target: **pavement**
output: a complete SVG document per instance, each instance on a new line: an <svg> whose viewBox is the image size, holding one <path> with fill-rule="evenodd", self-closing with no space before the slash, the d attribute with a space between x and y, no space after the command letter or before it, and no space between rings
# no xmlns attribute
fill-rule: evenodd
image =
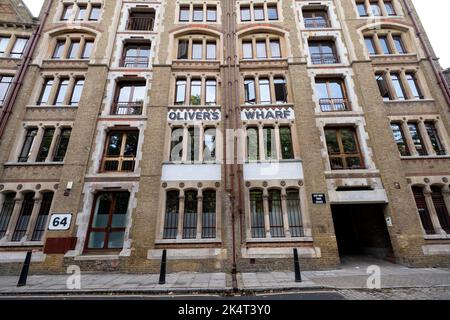
<svg viewBox="0 0 450 320"><path fill-rule="evenodd" d="M79 278L69 275L32 275L28 277L26 287L17 287L18 276L0 276L0 298L5 298L9 296L41 296L64 295L82 296L87 295L131 296L135 295L206 295L229 296L235 295L250 296L269 294L307 293L316 294L338 293L340 297L347 299L408 299L433 297L437 299L450 299L450 268L427 268L413 269L384 261L367 258L344 259L340 268L335 270L321 271L302 271L302 282L295 282L295 276L293 272L271 272L237 273L238 288L235 292L231 286L231 275L224 273L169 273L166 278L166 284L158 285L159 274L86 274L82 272ZM367 273L368 267L378 266L375 270L380 272L380 288L376 290L368 290L367 281L371 274ZM73 285L78 283L79 287L73 289Z"/></svg>

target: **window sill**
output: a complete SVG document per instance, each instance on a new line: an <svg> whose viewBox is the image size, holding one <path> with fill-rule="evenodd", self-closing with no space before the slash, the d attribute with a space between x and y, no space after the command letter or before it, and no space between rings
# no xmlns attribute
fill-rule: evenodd
<svg viewBox="0 0 450 320"><path fill-rule="evenodd" d="M7 241L9 242L4 241L6 242L0 242L0 247L40 247L44 246L44 242L40 241L31 241L15 242Z"/></svg>
<svg viewBox="0 0 450 320"><path fill-rule="evenodd" d="M155 240L155 244L208 244L210 243L214 244L218 244L222 242L220 238L217 238L213 239L159 239Z"/></svg>
<svg viewBox="0 0 450 320"><path fill-rule="evenodd" d="M292 237L290 238L251 238L246 240L247 243L277 243L284 242L282 243L302 242L312 242L314 238L310 237Z"/></svg>
<svg viewBox="0 0 450 320"><path fill-rule="evenodd" d="M26 108L31 109L74 109L74 110L78 109L78 106L66 105L27 105Z"/></svg>
<svg viewBox="0 0 450 320"><path fill-rule="evenodd" d="M435 100L433 99L411 99L407 100L389 100L383 101L387 104L404 103L402 104L412 103L435 102Z"/></svg>
<svg viewBox="0 0 450 320"><path fill-rule="evenodd" d="M216 109L221 108L221 105L216 104L206 105L192 105L178 104L180 105L175 104L173 105L169 105L168 108L171 109L201 109L214 108ZM185 121L184 119L183 121Z"/></svg>
<svg viewBox="0 0 450 320"><path fill-rule="evenodd" d="M324 172L326 176L327 175L334 175L339 174L343 175L360 174L369 174L367 173L374 174L378 174L380 173L379 170L375 169L346 169L342 170L328 170Z"/></svg>
<svg viewBox="0 0 450 320"><path fill-rule="evenodd" d="M23 167L27 167L34 166L32 167L47 166L63 166L64 164L64 162L23 162L25 163L19 162L8 162L4 164L5 167L12 166Z"/></svg>
<svg viewBox="0 0 450 320"><path fill-rule="evenodd" d="M433 156L401 156L401 160L429 160L446 159L450 159L450 155L444 155L440 156L436 155L431 155Z"/></svg>
<svg viewBox="0 0 450 320"><path fill-rule="evenodd" d="M279 160L261 160L255 161L247 160L243 163L248 164L269 164L288 163L300 163L304 161L301 159L281 159Z"/></svg>
<svg viewBox="0 0 450 320"><path fill-rule="evenodd" d="M179 162L167 161L163 161L162 164L165 165L220 165L223 164L219 161L211 162L202 161L204 162Z"/></svg>
<svg viewBox="0 0 450 320"><path fill-rule="evenodd" d="M393 53L395 54L369 54L370 58L393 58L410 57L417 57L417 53L406 53L402 54L398 53Z"/></svg>
<svg viewBox="0 0 450 320"><path fill-rule="evenodd" d="M434 235L424 235L424 239L427 240L450 240L450 234L438 234Z"/></svg>

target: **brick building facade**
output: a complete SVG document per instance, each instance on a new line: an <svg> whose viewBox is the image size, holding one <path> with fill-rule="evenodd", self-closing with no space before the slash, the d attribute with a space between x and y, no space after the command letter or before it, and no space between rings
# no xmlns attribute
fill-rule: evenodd
<svg viewBox="0 0 450 320"><path fill-rule="evenodd" d="M449 265L450 258L450 115L444 91L436 84L427 39L419 39L416 27L423 31L409 0L239 1L153 1L55 0L44 3L49 9L40 39L0 143L0 271L15 271L27 250L34 250L31 272L63 273L70 264L91 271L158 272L163 250L167 250L170 271L241 271L282 270L291 268L293 248L297 248L304 268L335 268L345 255L371 255L411 266ZM72 214L65 231L50 231L47 227L52 214Z"/></svg>

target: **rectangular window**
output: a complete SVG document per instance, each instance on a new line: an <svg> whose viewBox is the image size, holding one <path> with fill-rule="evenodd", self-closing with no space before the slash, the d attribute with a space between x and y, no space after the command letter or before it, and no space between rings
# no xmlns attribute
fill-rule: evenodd
<svg viewBox="0 0 450 320"><path fill-rule="evenodd" d="M346 96L346 92L345 85L343 79L337 78L324 79L318 78L316 81L316 93L319 99L319 103L322 111L324 112L339 111L346 111L350 110L350 104Z"/></svg>
<svg viewBox="0 0 450 320"><path fill-rule="evenodd" d="M28 42L28 39L26 38L17 38L13 47L11 51L10 56L12 58L22 58L24 52Z"/></svg>
<svg viewBox="0 0 450 320"><path fill-rule="evenodd" d="M402 37L400 36L393 36L393 40L397 51L399 54L406 54L407 52L403 43Z"/></svg>
<svg viewBox="0 0 450 320"><path fill-rule="evenodd" d="M190 105L201 105L201 96L202 84L201 80L191 80L190 97Z"/></svg>
<svg viewBox="0 0 450 320"><path fill-rule="evenodd" d="M281 50L280 41L278 40L270 40L271 58L281 58Z"/></svg>
<svg viewBox="0 0 450 320"><path fill-rule="evenodd" d="M202 238L207 239L216 238L216 191L212 190L203 191L203 195L202 230Z"/></svg>
<svg viewBox="0 0 450 320"><path fill-rule="evenodd" d="M183 239L196 239L197 227L198 205L197 191L193 190L185 191L184 208L183 234Z"/></svg>
<svg viewBox="0 0 450 320"><path fill-rule="evenodd" d="M376 74L375 77L380 93L380 94L385 102L386 101L392 100L392 97L391 97L388 84L385 78L385 75L380 73L381 74Z"/></svg>
<svg viewBox="0 0 450 320"><path fill-rule="evenodd" d="M53 159L53 162L63 162L66 154L71 135L73 129L69 128L63 128L59 136L56 144L55 151Z"/></svg>
<svg viewBox="0 0 450 320"><path fill-rule="evenodd" d="M278 13L277 4L271 4L267 6L267 9L268 19L272 21L273 20L278 20Z"/></svg>
<svg viewBox="0 0 450 320"><path fill-rule="evenodd" d="M270 80L269 79L261 78L263 79L259 79L259 83L260 103L262 104L270 104L271 102L270 84Z"/></svg>
<svg viewBox="0 0 450 320"><path fill-rule="evenodd" d="M216 60L216 43L214 42L208 42L206 46L206 53L207 57L205 57L209 60Z"/></svg>
<svg viewBox="0 0 450 320"><path fill-rule="evenodd" d="M185 104L186 94L186 80L178 80L176 81L175 104L177 105L181 105Z"/></svg>
<svg viewBox="0 0 450 320"><path fill-rule="evenodd" d="M256 44L256 48L257 58L260 59L266 59L267 57L266 43L265 40L261 40L263 41L257 41Z"/></svg>
<svg viewBox="0 0 450 320"><path fill-rule="evenodd" d="M415 74L413 73L406 73L406 79L407 81L412 94L415 99L424 99L424 97L421 91Z"/></svg>
<svg viewBox="0 0 450 320"><path fill-rule="evenodd" d="M15 203L15 198L16 194L14 193L7 193L4 198L4 200L0 213L0 239L4 237L6 234L11 218L14 209Z"/></svg>
<svg viewBox="0 0 450 320"><path fill-rule="evenodd" d="M118 83L116 95L114 103L112 109L112 114L119 115L141 115L143 108L146 92L146 82L142 81L130 82L125 81Z"/></svg>
<svg viewBox="0 0 450 320"><path fill-rule="evenodd" d="M22 149L19 156L18 161L19 162L23 163L27 162L31 154L31 152L34 142L35 138L37 134L38 130L37 128L29 128L26 133Z"/></svg>
<svg viewBox="0 0 450 320"><path fill-rule="evenodd" d="M8 37L2 37L4 36L0 37L0 55L4 55L6 51L8 44L10 40L10 38Z"/></svg>
<svg viewBox="0 0 450 320"><path fill-rule="evenodd" d="M371 2L370 5L371 11L373 16L381 16L382 14L381 8L377 2Z"/></svg>
<svg viewBox="0 0 450 320"><path fill-rule="evenodd" d="M433 225L429 211L426 199L422 188L421 187L414 186L412 189L418 212L421 220L422 226L426 234L435 234L434 226Z"/></svg>
<svg viewBox="0 0 450 320"><path fill-rule="evenodd" d="M364 37L365 41L366 47L370 55L375 55L376 53L375 45L372 37Z"/></svg>
<svg viewBox="0 0 450 320"><path fill-rule="evenodd" d="M135 165L135 159L137 152L139 136L139 131L113 131L108 134L103 163L103 171L108 172L114 171L125 172L130 172L134 171Z"/></svg>
<svg viewBox="0 0 450 320"><path fill-rule="evenodd" d="M247 42L243 42L243 59L252 59L253 57L253 46L251 41L245 41Z"/></svg>
<svg viewBox="0 0 450 320"><path fill-rule="evenodd" d="M385 0L384 0L384 4L386 11L389 16L395 16L397 15L396 12L394 5L392 2L393 1Z"/></svg>
<svg viewBox="0 0 450 320"><path fill-rule="evenodd" d="M425 147L420 131L419 130L418 125L419 124L410 122L408 125L409 130L414 146L416 150L420 156L425 156L428 154Z"/></svg>
<svg viewBox="0 0 450 320"><path fill-rule="evenodd" d="M34 229L31 239L31 241L41 241L45 232L47 228L47 224L48 218L50 211L53 198L53 192L45 192L42 197L41 206L40 206L38 215Z"/></svg>
<svg viewBox="0 0 450 320"><path fill-rule="evenodd" d="M74 59L78 58L78 54L80 46L80 42L78 41L72 41L70 45L68 57L70 59Z"/></svg>
<svg viewBox="0 0 450 320"><path fill-rule="evenodd" d="M276 140L275 137L275 129L272 127L264 127L263 130L264 143L265 151L265 159L268 160L276 160L277 158Z"/></svg>
<svg viewBox="0 0 450 320"><path fill-rule="evenodd" d="M77 79L75 83L70 101L70 105L73 106L78 106L79 103L82 95L85 79Z"/></svg>
<svg viewBox="0 0 450 320"><path fill-rule="evenodd" d="M59 59L63 58L63 54L65 45L65 41L63 40L58 40L56 44L54 52L52 56L53 59Z"/></svg>
<svg viewBox="0 0 450 320"><path fill-rule="evenodd" d="M434 150L437 155L446 155L446 152L441 139L440 138L438 131L434 122L430 121L426 121L425 124L426 129L432 145Z"/></svg>
<svg viewBox="0 0 450 320"><path fill-rule="evenodd" d="M194 42L193 41L192 50L192 59L195 60L201 60L203 57L203 46L202 42L196 42L198 41Z"/></svg>
<svg viewBox="0 0 450 320"><path fill-rule="evenodd" d="M281 190L273 189L268 191L269 194L268 199L269 222L270 224L270 233L273 238L279 238L285 236L284 232L283 215L281 201Z"/></svg>
<svg viewBox="0 0 450 320"><path fill-rule="evenodd" d="M8 92L13 80L13 76L4 75L0 75L0 105L3 105L6 99Z"/></svg>
<svg viewBox="0 0 450 320"><path fill-rule="evenodd" d="M284 126L279 128L280 139L281 155L283 160L289 160L294 159L293 144L292 139L291 128L286 126Z"/></svg>
<svg viewBox="0 0 450 320"><path fill-rule="evenodd" d="M342 128L325 128L325 135L331 168L333 170L342 170L363 169L363 164L362 155L361 155L355 129L350 127L346 127Z"/></svg>
<svg viewBox="0 0 450 320"><path fill-rule="evenodd" d="M401 124L396 123L392 123L391 125L391 129L396 143L401 156L410 156L410 152L408 147L406 141L401 125Z"/></svg>
<svg viewBox="0 0 450 320"><path fill-rule="evenodd" d="M78 5L79 8L78 11L76 18L77 21L81 21L85 19L87 11L87 7L85 6Z"/></svg>
<svg viewBox="0 0 450 320"><path fill-rule="evenodd" d="M392 83L396 93L398 101L399 100L406 100L406 94L402 83L400 79L400 75L398 74L391 74Z"/></svg>
<svg viewBox="0 0 450 320"><path fill-rule="evenodd" d="M245 101L246 104L254 104L256 103L256 99L255 82L253 79L245 79L244 81Z"/></svg>
<svg viewBox="0 0 450 320"><path fill-rule="evenodd" d="M103 192L96 195L92 214L88 229L86 245L85 249L90 250L101 250L114 249L118 250L123 248L124 239L126 226L127 226L127 214L130 195L128 192Z"/></svg>
<svg viewBox="0 0 450 320"><path fill-rule="evenodd" d="M379 36L379 40L382 50L383 54L388 55L388 54L392 54L392 51L389 45L389 44L388 40L386 36Z"/></svg>
<svg viewBox="0 0 450 320"><path fill-rule="evenodd" d="M249 161L255 161L259 160L260 157L259 152L259 135L258 128L250 127L251 128L247 128L247 133L246 131L247 137L247 157Z"/></svg>
<svg viewBox="0 0 450 320"><path fill-rule="evenodd" d="M90 15L89 17L89 21L98 21L100 18L101 11L101 7L98 5L93 5L91 9Z"/></svg>
<svg viewBox="0 0 450 320"><path fill-rule="evenodd" d="M50 149L53 139L55 131L55 129L53 128L45 128L44 133L38 153L36 160L36 162L45 162L49 153Z"/></svg>
<svg viewBox="0 0 450 320"><path fill-rule="evenodd" d="M187 161L190 162L194 162L199 161L200 136L200 129L197 125L196 127L192 127L188 128L188 133L187 154Z"/></svg>
<svg viewBox="0 0 450 320"><path fill-rule="evenodd" d="M207 6L207 21L210 22L216 22L217 18L217 10L215 6Z"/></svg>
<svg viewBox="0 0 450 320"><path fill-rule="evenodd" d="M18 219L11 240L13 242L17 242L21 241L26 234L33 210L35 202L34 199L35 193L31 192L26 194L25 194L24 198Z"/></svg>
<svg viewBox="0 0 450 320"><path fill-rule="evenodd" d="M179 209L180 201L179 191L173 191L168 191L166 195L166 207L163 236L164 239L176 239L178 232L178 222L180 211Z"/></svg>
<svg viewBox="0 0 450 320"><path fill-rule="evenodd" d="M190 10L189 6L180 6L179 21L182 22L188 22L189 20L190 14Z"/></svg>
<svg viewBox="0 0 450 320"><path fill-rule="evenodd" d="M74 5L70 4L64 6L63 11L61 16L61 20L64 21L65 21L69 20L72 14L73 6Z"/></svg>
<svg viewBox="0 0 450 320"><path fill-rule="evenodd" d="M69 79L60 79L60 83L59 84L55 102L55 105L59 106L64 105L66 95L69 84Z"/></svg>
<svg viewBox="0 0 450 320"><path fill-rule="evenodd" d="M207 128L204 132L204 137L203 156L203 160L207 162L214 162L216 159L216 129L214 128Z"/></svg>
<svg viewBox="0 0 450 320"><path fill-rule="evenodd" d="M358 4L357 2L357 6L358 12L360 17L367 17L368 15L367 9L365 3L363 2L359 2Z"/></svg>
<svg viewBox="0 0 450 320"><path fill-rule="evenodd" d="M263 196L263 192L260 190L250 190L250 204L251 226L252 238L265 238L266 234L265 233L265 222L264 213Z"/></svg>
<svg viewBox="0 0 450 320"><path fill-rule="evenodd" d="M250 11L250 7L241 7L240 9L241 21L245 22L246 21L250 21L251 19Z"/></svg>
<svg viewBox="0 0 450 320"><path fill-rule="evenodd" d="M264 7L262 6L254 6L254 20L256 21L260 21L265 20L264 9Z"/></svg>
<svg viewBox="0 0 450 320"><path fill-rule="evenodd" d="M43 86L40 97L37 103L39 105L44 105L51 104L50 100L49 102L50 95L54 82L54 80L52 79L46 79Z"/></svg>
<svg viewBox="0 0 450 320"><path fill-rule="evenodd" d="M183 39L178 41L178 50L177 59L188 59L188 52L189 40L185 40Z"/></svg>
<svg viewBox="0 0 450 320"><path fill-rule="evenodd" d="M215 105L216 103L217 90L216 89L216 80L206 80L206 104L209 105Z"/></svg>
<svg viewBox="0 0 450 320"><path fill-rule="evenodd" d="M274 87L276 103L278 104L282 104L287 103L287 93L286 82L284 78L275 78L274 81Z"/></svg>
<svg viewBox="0 0 450 320"><path fill-rule="evenodd" d="M94 43L94 42L89 40L85 42L85 46L84 46L81 58L84 59L90 59L91 56Z"/></svg>
<svg viewBox="0 0 450 320"><path fill-rule="evenodd" d="M193 21L198 22L203 21L203 6L194 6L193 13Z"/></svg>
<svg viewBox="0 0 450 320"><path fill-rule="evenodd" d="M450 216L444 196L442 191L442 187L434 185L432 186L431 187L432 195L431 195L433 203L441 228L448 234L450 234Z"/></svg>

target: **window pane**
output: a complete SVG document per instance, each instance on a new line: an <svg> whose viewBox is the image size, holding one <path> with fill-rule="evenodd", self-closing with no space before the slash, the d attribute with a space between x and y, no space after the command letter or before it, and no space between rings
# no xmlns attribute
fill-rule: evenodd
<svg viewBox="0 0 450 320"><path fill-rule="evenodd" d="M370 55L375 55L376 53L376 51L374 43L372 38L370 37L366 37L365 39L365 43L368 51Z"/></svg>
<svg viewBox="0 0 450 320"><path fill-rule="evenodd" d="M394 36L393 38L396 49L399 54L404 54L406 53L401 36Z"/></svg>
<svg viewBox="0 0 450 320"><path fill-rule="evenodd" d="M78 53L80 45L81 44L77 41L73 41L70 46L68 59L74 59L78 57Z"/></svg>
<svg viewBox="0 0 450 320"><path fill-rule="evenodd" d="M129 193L121 192L123 193L117 193L115 196L115 202L114 207L112 212L111 227L114 228L125 228L126 226L126 221L128 208L129 198Z"/></svg>
<svg viewBox="0 0 450 320"><path fill-rule="evenodd" d="M398 100L405 100L406 98L405 92L404 91L403 86L400 79L398 74L391 74L392 83L393 83Z"/></svg>
<svg viewBox="0 0 450 320"><path fill-rule="evenodd" d="M391 100L391 96L389 91L389 87L386 81L384 74L377 74L375 78L376 78L377 83L380 93L380 94L383 98L384 102L385 101Z"/></svg>
<svg viewBox="0 0 450 320"><path fill-rule="evenodd" d="M273 160L277 159L276 141L275 136L275 129L270 127L265 127L263 130L264 141L265 151L265 159L268 160Z"/></svg>
<svg viewBox="0 0 450 320"><path fill-rule="evenodd" d="M31 153L31 149L33 145L34 140L37 134L38 130L37 128L32 128L28 129L25 137L24 142L18 161L21 162L27 162Z"/></svg>
<svg viewBox="0 0 450 320"><path fill-rule="evenodd" d="M367 10L365 4L363 3L358 3L357 6L358 12L361 17L369 16L368 15Z"/></svg>
<svg viewBox="0 0 450 320"><path fill-rule="evenodd" d="M65 44L65 41L58 41L55 48L54 53L52 57L52 58L57 59L63 58L62 57L62 56Z"/></svg>
<svg viewBox="0 0 450 320"><path fill-rule="evenodd" d="M432 195L432 199L441 228L448 234L450 234L450 215L445 201L441 187L437 186L431 186Z"/></svg>
<svg viewBox="0 0 450 320"><path fill-rule="evenodd" d="M427 152L423 142L422 137L418 128L418 125L415 123L408 123L408 125L411 137L413 141L415 148L420 156L424 156L427 155Z"/></svg>
<svg viewBox="0 0 450 320"><path fill-rule="evenodd" d="M50 148L53 138L55 132L55 128L48 128L46 129L45 129L44 133L38 153L36 160L36 162L44 162L46 159L49 153Z"/></svg>
<svg viewBox="0 0 450 320"><path fill-rule="evenodd" d="M379 40L380 44L383 52L383 54L390 54L392 53L386 37L381 37L380 35Z"/></svg>
<svg viewBox="0 0 450 320"><path fill-rule="evenodd" d="M395 16L396 14L396 13L393 3L391 1L387 1L385 0L384 3L386 11L389 16Z"/></svg>
<svg viewBox="0 0 450 320"><path fill-rule="evenodd" d="M326 129L325 131L325 135L326 139L327 147L329 154L338 154L340 153L340 149L338 140L337 135L337 131L332 129Z"/></svg>
<svg viewBox="0 0 450 320"><path fill-rule="evenodd" d="M271 20L278 20L278 16L277 5L268 5L267 9L268 11L268 19Z"/></svg>
<svg viewBox="0 0 450 320"><path fill-rule="evenodd" d="M186 80L178 80L176 84L175 104L183 104L185 103L186 91Z"/></svg>
<svg viewBox="0 0 450 320"><path fill-rule="evenodd" d="M80 21L85 19L86 13L87 11L87 7L79 6L78 14L77 15L76 20Z"/></svg>
<svg viewBox="0 0 450 320"><path fill-rule="evenodd" d="M195 42L193 43L192 52L192 59L201 60L202 58L203 45L202 42Z"/></svg>
<svg viewBox="0 0 450 320"><path fill-rule="evenodd" d="M61 162L64 160L67 150L72 130L73 129L67 128L62 130L57 144L56 149L55 155L53 159L54 162Z"/></svg>
<svg viewBox="0 0 450 320"><path fill-rule="evenodd" d="M290 189L286 191L286 201L288 217L290 232L292 237L302 237L304 236L301 213L300 208L300 200L299 191L294 189Z"/></svg>
<svg viewBox="0 0 450 320"><path fill-rule="evenodd" d="M13 78L12 76L0 76L0 105L2 105L3 104L5 100L10 87L12 82Z"/></svg>
<svg viewBox="0 0 450 320"><path fill-rule="evenodd" d="M112 203L112 196L109 194L102 194L102 195L98 197L94 216L92 222L92 227L96 228L107 227L109 218L109 214L111 209Z"/></svg>
<svg viewBox="0 0 450 320"><path fill-rule="evenodd" d="M99 6L92 6L91 12L89 18L90 21L98 21L100 17L101 11L101 7Z"/></svg>
<svg viewBox="0 0 450 320"><path fill-rule="evenodd" d="M274 86L276 98L276 103L287 103L287 94L286 83L285 79L281 78L275 78L274 81Z"/></svg>
<svg viewBox="0 0 450 320"><path fill-rule="evenodd" d="M264 218L263 199L263 195L262 191L258 190L251 190L250 193L250 204L251 224L252 238L265 238L265 223Z"/></svg>
<svg viewBox="0 0 450 320"><path fill-rule="evenodd" d="M208 42L207 45L207 59L210 60L215 60L216 58L216 43L210 42Z"/></svg>
<svg viewBox="0 0 450 320"><path fill-rule="evenodd" d="M263 104L269 104L271 103L270 84L269 79L259 79L259 83L260 99L260 103Z"/></svg>
<svg viewBox="0 0 450 320"><path fill-rule="evenodd" d="M202 225L202 238L216 238L216 192L213 190L208 190L203 192L203 202Z"/></svg>
<svg viewBox="0 0 450 320"><path fill-rule="evenodd" d="M404 137L402 129L400 124L393 123L392 125L391 123L391 128L393 133L394 139L397 145L399 151L402 156L408 156L410 155L409 150Z"/></svg>
<svg viewBox="0 0 450 320"><path fill-rule="evenodd" d="M176 162L180 162L182 161L183 149L183 135L184 133L182 128L176 128L172 130L171 139L170 160L171 161Z"/></svg>
<svg viewBox="0 0 450 320"><path fill-rule="evenodd" d="M264 7L262 6L254 6L254 20L256 21L260 21L265 19L264 14Z"/></svg>
<svg viewBox="0 0 450 320"><path fill-rule="evenodd" d="M104 247L105 241L105 237L106 233L104 232L91 232L89 237L88 248L91 249L100 249Z"/></svg>
<svg viewBox="0 0 450 320"><path fill-rule="evenodd" d="M9 193L5 195L4 200L0 213L0 238L3 238L5 235L10 222L11 217L14 209L15 203L15 198L16 194L14 193Z"/></svg>
<svg viewBox="0 0 450 320"><path fill-rule="evenodd" d="M10 40L10 38L8 37L0 37L0 55L3 55L6 51L6 49Z"/></svg>
<svg viewBox="0 0 450 320"><path fill-rule="evenodd" d="M194 8L193 17L193 21L203 21L203 6L195 6Z"/></svg>
<svg viewBox="0 0 450 320"><path fill-rule="evenodd" d="M446 153L445 149L439 136L435 123L431 122L425 122L425 126L433 148L437 155L445 155Z"/></svg>
<svg viewBox="0 0 450 320"><path fill-rule="evenodd" d="M216 103L216 95L217 97L216 90L216 81L214 80L207 80L206 83L206 104L209 105L215 105Z"/></svg>
<svg viewBox="0 0 450 320"><path fill-rule="evenodd" d="M13 58L21 58L23 54L25 49L28 42L28 39L24 38L17 38L15 43L11 51L11 52L10 56Z"/></svg>
<svg viewBox="0 0 450 320"><path fill-rule="evenodd" d="M66 96L69 83L69 80L67 79L61 79L60 82L57 94L57 99L56 97L55 105L63 105L65 101L65 98Z"/></svg>
<svg viewBox="0 0 450 320"><path fill-rule="evenodd" d="M269 214L270 230L271 236L275 238L284 237L284 231L283 216L281 202L281 190L269 190L269 196L268 200Z"/></svg>
<svg viewBox="0 0 450 320"><path fill-rule="evenodd" d="M294 159L293 147L291 131L290 127L280 127L279 132L280 130L280 142L282 157L282 159L286 160L287 159Z"/></svg>
<svg viewBox="0 0 450 320"><path fill-rule="evenodd" d="M435 234L435 231L431 219L425 196L421 187L412 187L412 191L415 199L416 204L422 224L424 230L425 230L426 234Z"/></svg>
<svg viewBox="0 0 450 320"><path fill-rule="evenodd" d="M183 229L183 239L195 239L196 237L197 227L198 205L197 191L186 191L185 194L185 201Z"/></svg>
<svg viewBox="0 0 450 320"><path fill-rule="evenodd" d="M187 40L179 40L178 45L178 53L177 58L180 59L188 59L188 51L189 41Z"/></svg>
<svg viewBox="0 0 450 320"><path fill-rule="evenodd" d="M191 90L190 101L190 105L201 105L201 89L202 83L201 85L201 80L192 80L191 83Z"/></svg>
<svg viewBox="0 0 450 320"><path fill-rule="evenodd" d="M82 55L82 59L89 59L91 56L92 51L94 43L91 41L86 41L84 49Z"/></svg>
<svg viewBox="0 0 450 320"><path fill-rule="evenodd" d="M192 127L188 129L188 135L187 156L187 161L193 162L199 160L200 137L200 128L198 127Z"/></svg>
<svg viewBox="0 0 450 320"><path fill-rule="evenodd" d="M257 41L256 44L257 58L267 58L266 43L265 41Z"/></svg>
<svg viewBox="0 0 450 320"><path fill-rule="evenodd" d="M416 99L423 99L423 96L418 86L417 81L417 80L414 74L408 73L407 72L406 77L407 81L413 95Z"/></svg>
<svg viewBox="0 0 450 320"><path fill-rule="evenodd" d="M11 239L12 242L16 242L21 241L26 234L33 210L34 206L34 199L35 193L27 193L24 197L21 208L20 212L15 228L14 232Z"/></svg>
<svg viewBox="0 0 450 320"><path fill-rule="evenodd" d="M241 21L250 21L250 7L241 7L240 11L241 15Z"/></svg>
<svg viewBox="0 0 450 320"><path fill-rule="evenodd" d="M376 3L373 3L373 1L370 5L372 13L375 16L381 16L382 14L380 6Z"/></svg>
<svg viewBox="0 0 450 320"><path fill-rule="evenodd" d="M163 239L175 239L177 235L178 231L178 227L179 205L179 191L168 191L166 198L166 209L164 227Z"/></svg>
<svg viewBox="0 0 450 320"><path fill-rule="evenodd" d="M124 156L127 157L134 157L138 154L137 153L139 134L138 132L128 132L126 135L126 139L125 148L123 151Z"/></svg>
<svg viewBox="0 0 450 320"><path fill-rule="evenodd" d="M210 22L215 22L217 19L217 11L215 6L208 6L207 9L207 21Z"/></svg>
<svg viewBox="0 0 450 320"><path fill-rule="evenodd" d="M353 153L357 152L357 147L355 137L353 131L348 129L341 129L340 131L342 142L343 149L344 153Z"/></svg>
<svg viewBox="0 0 450 320"><path fill-rule="evenodd" d="M115 156L120 156L122 143L123 134L120 132L112 132L109 136L106 155L114 157Z"/></svg>
<svg viewBox="0 0 450 320"><path fill-rule="evenodd" d="M215 161L216 157L216 129L212 128L210 128L205 130L204 135L204 143L203 160L206 161Z"/></svg>
<svg viewBox="0 0 450 320"><path fill-rule="evenodd" d="M62 15L61 20L67 20L71 17L72 13L73 5L65 5L65 7L64 7Z"/></svg>
<svg viewBox="0 0 450 320"><path fill-rule="evenodd" d="M71 100L70 101L70 105L75 106L76 106L79 104L83 90L84 84L84 79L80 79L76 81L72 94Z"/></svg>
<svg viewBox="0 0 450 320"><path fill-rule="evenodd" d="M180 12L179 21L180 21L184 22L189 21L189 17L190 11L189 6L184 6L180 7Z"/></svg>
<svg viewBox="0 0 450 320"><path fill-rule="evenodd" d="M254 161L259 160L259 136L258 129L256 128L248 128L247 131L247 146L248 160L250 161Z"/></svg>
<svg viewBox="0 0 450 320"><path fill-rule="evenodd" d="M243 58L246 59L252 59L253 57L253 49L252 42L243 42Z"/></svg>
<svg viewBox="0 0 450 320"><path fill-rule="evenodd" d="M245 81L244 79L245 98L245 102L248 104L254 104L256 101L255 82L253 79L246 79Z"/></svg>
<svg viewBox="0 0 450 320"><path fill-rule="evenodd" d="M270 41L271 53L271 58L281 58L281 54L280 41L278 40L272 40Z"/></svg>

